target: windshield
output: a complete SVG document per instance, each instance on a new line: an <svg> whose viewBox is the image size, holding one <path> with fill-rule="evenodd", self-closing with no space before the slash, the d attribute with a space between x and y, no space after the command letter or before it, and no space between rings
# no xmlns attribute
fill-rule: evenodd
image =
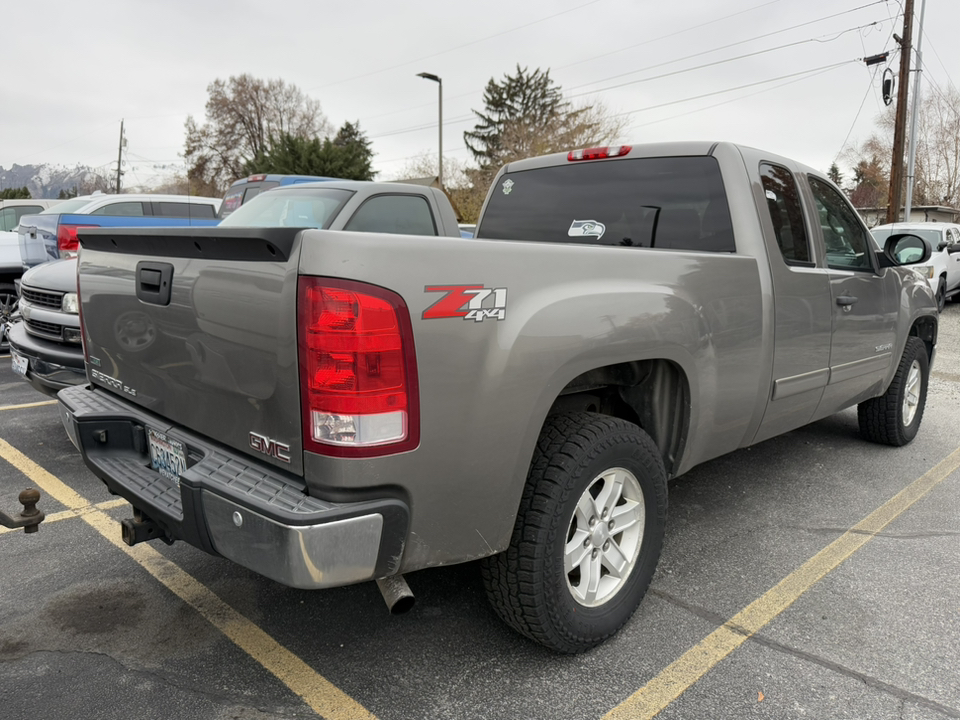
<svg viewBox="0 0 960 720"><path fill-rule="evenodd" d="M245 227L291 227L324 229L328 227L353 192L339 189L301 188L294 190L276 190L263 193L243 204L220 223L220 226Z"/></svg>
<svg viewBox="0 0 960 720"><path fill-rule="evenodd" d="M940 229L920 229L905 227L893 227L895 228L873 229L871 233L878 248L882 250L886 240L893 234L910 234L922 238L935 249L943 239L943 231Z"/></svg>
<svg viewBox="0 0 960 720"><path fill-rule="evenodd" d="M90 203L92 199L88 198L77 198L61 202L54 206L43 211L38 214L68 214L73 213Z"/></svg>

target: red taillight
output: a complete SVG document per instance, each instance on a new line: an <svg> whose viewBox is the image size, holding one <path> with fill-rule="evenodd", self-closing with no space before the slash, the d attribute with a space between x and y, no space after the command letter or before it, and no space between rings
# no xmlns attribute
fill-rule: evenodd
<svg viewBox="0 0 960 720"><path fill-rule="evenodd" d="M356 282L314 277L301 277L298 286L298 328L304 448L327 455L355 457L381 455L415 448L419 441L419 404L415 356L409 313L403 300L396 294L381 288Z"/></svg>
<svg viewBox="0 0 960 720"><path fill-rule="evenodd" d="M619 157L625 155L631 151L632 146L626 145L621 146L601 147L582 149L568 152L568 161L591 160Z"/></svg>
<svg viewBox="0 0 960 720"><path fill-rule="evenodd" d="M259 174L255 175L252 175L246 178L246 182L255 182L262 181L266 179L266 174Z"/></svg>
<svg viewBox="0 0 960 720"><path fill-rule="evenodd" d="M75 256L79 248L79 241L77 232L79 228L90 227L95 227L97 226L84 224L84 225L61 224L58 228L57 239L59 253L61 258L71 257Z"/></svg>

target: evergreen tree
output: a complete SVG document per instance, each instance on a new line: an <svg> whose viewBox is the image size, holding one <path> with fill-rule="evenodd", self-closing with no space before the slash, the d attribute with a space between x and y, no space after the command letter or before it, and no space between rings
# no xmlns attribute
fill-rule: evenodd
<svg viewBox="0 0 960 720"><path fill-rule="evenodd" d="M260 154L245 165L244 172L248 174L265 173L314 175L356 180L372 180L375 174L372 170L372 153L369 140L364 136L357 123L346 122L333 139L327 138L322 141L316 137L309 139L283 133L271 142L267 151Z"/></svg>
<svg viewBox="0 0 960 720"><path fill-rule="evenodd" d="M839 187L841 184L843 177L836 162L833 162L827 174L829 179L835 184Z"/></svg>
<svg viewBox="0 0 960 720"><path fill-rule="evenodd" d="M32 195L27 186L25 186L18 188L7 188L0 192L0 200L11 199L31 199Z"/></svg>
<svg viewBox="0 0 960 720"><path fill-rule="evenodd" d="M532 72L518 65L515 76L505 75L500 83L491 78L483 92L484 112L473 110L479 121L472 131L463 132L465 143L482 169L491 166L499 167L506 162L528 154L538 154L563 149L584 130L580 123L585 110L572 108L562 95L560 87L550 78L549 71L537 69Z"/></svg>

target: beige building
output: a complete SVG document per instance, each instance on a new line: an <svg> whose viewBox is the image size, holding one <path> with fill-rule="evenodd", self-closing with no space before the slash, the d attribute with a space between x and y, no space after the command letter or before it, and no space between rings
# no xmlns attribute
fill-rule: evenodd
<svg viewBox="0 0 960 720"><path fill-rule="evenodd" d="M944 222L955 223L960 222L960 209L944 206L913 206L911 210L909 222ZM871 208L856 208L869 228L886 223L886 207L873 207ZM903 221L903 211L900 215L900 221Z"/></svg>

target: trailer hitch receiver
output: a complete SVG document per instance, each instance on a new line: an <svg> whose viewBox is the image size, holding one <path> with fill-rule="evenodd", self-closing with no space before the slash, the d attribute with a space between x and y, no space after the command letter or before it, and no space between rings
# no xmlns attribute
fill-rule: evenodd
<svg viewBox="0 0 960 720"><path fill-rule="evenodd" d="M23 528L26 533L36 533L39 525L44 519L45 515L36 506L42 494L34 488L28 488L19 493L19 501L23 506L23 510L18 514L11 517L0 510L0 525L13 529Z"/></svg>

